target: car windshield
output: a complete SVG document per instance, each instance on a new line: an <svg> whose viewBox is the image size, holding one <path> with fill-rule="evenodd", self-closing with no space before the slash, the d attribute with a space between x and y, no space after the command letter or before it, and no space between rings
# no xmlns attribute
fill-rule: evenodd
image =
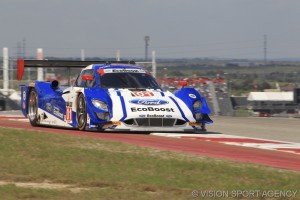
<svg viewBox="0 0 300 200"><path fill-rule="evenodd" d="M100 86L103 88L118 88L137 89L161 89L161 87L151 75L143 73L107 73L101 76L100 77Z"/></svg>

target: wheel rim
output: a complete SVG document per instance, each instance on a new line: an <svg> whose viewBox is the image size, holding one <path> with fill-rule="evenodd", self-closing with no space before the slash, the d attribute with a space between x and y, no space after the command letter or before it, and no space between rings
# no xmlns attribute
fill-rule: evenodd
<svg viewBox="0 0 300 200"><path fill-rule="evenodd" d="M36 119L37 111L37 98L35 92L31 92L30 95L28 107L28 115L30 120L32 121Z"/></svg>
<svg viewBox="0 0 300 200"><path fill-rule="evenodd" d="M81 128L85 125L86 117L86 111L85 102L84 98L80 97L78 101L77 114L78 127Z"/></svg>

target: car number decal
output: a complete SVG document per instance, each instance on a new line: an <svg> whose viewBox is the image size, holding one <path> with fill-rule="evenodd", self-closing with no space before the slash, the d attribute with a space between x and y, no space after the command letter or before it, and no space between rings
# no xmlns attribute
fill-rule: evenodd
<svg viewBox="0 0 300 200"><path fill-rule="evenodd" d="M66 107L66 112L65 121L68 123L72 123L72 107Z"/></svg>
<svg viewBox="0 0 300 200"><path fill-rule="evenodd" d="M153 92L145 91L134 91L136 92L132 92L132 96L137 97L149 97L154 96L154 93Z"/></svg>

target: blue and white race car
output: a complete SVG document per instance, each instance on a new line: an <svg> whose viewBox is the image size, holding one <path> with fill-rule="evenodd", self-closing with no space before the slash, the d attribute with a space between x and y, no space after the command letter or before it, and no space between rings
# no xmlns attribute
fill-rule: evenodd
<svg viewBox="0 0 300 200"><path fill-rule="evenodd" d="M73 85L65 86L60 86L57 80L49 82L36 81L27 85L21 85L21 105L24 116L28 117L32 126L37 126L42 125L73 128L81 130L118 131L140 131L144 132L171 131L188 132L205 131L205 125L213 122L208 115L210 111L205 99L193 88L185 88L186 82L180 82L182 88L172 93L168 91L163 91L160 86L152 75L141 67L136 66L133 62L123 62L113 61L109 62L97 61L62 61L40 60L24 60L20 59L18 62L18 79L21 79L24 71L24 67L39 67L43 68L50 67L83 68L77 78Z"/></svg>

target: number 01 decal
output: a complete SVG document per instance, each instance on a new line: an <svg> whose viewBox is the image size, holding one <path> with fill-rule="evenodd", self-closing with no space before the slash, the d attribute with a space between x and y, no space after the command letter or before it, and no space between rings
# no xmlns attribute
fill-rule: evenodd
<svg viewBox="0 0 300 200"><path fill-rule="evenodd" d="M66 111L65 120L66 122L71 123L72 121L72 107L66 107Z"/></svg>

